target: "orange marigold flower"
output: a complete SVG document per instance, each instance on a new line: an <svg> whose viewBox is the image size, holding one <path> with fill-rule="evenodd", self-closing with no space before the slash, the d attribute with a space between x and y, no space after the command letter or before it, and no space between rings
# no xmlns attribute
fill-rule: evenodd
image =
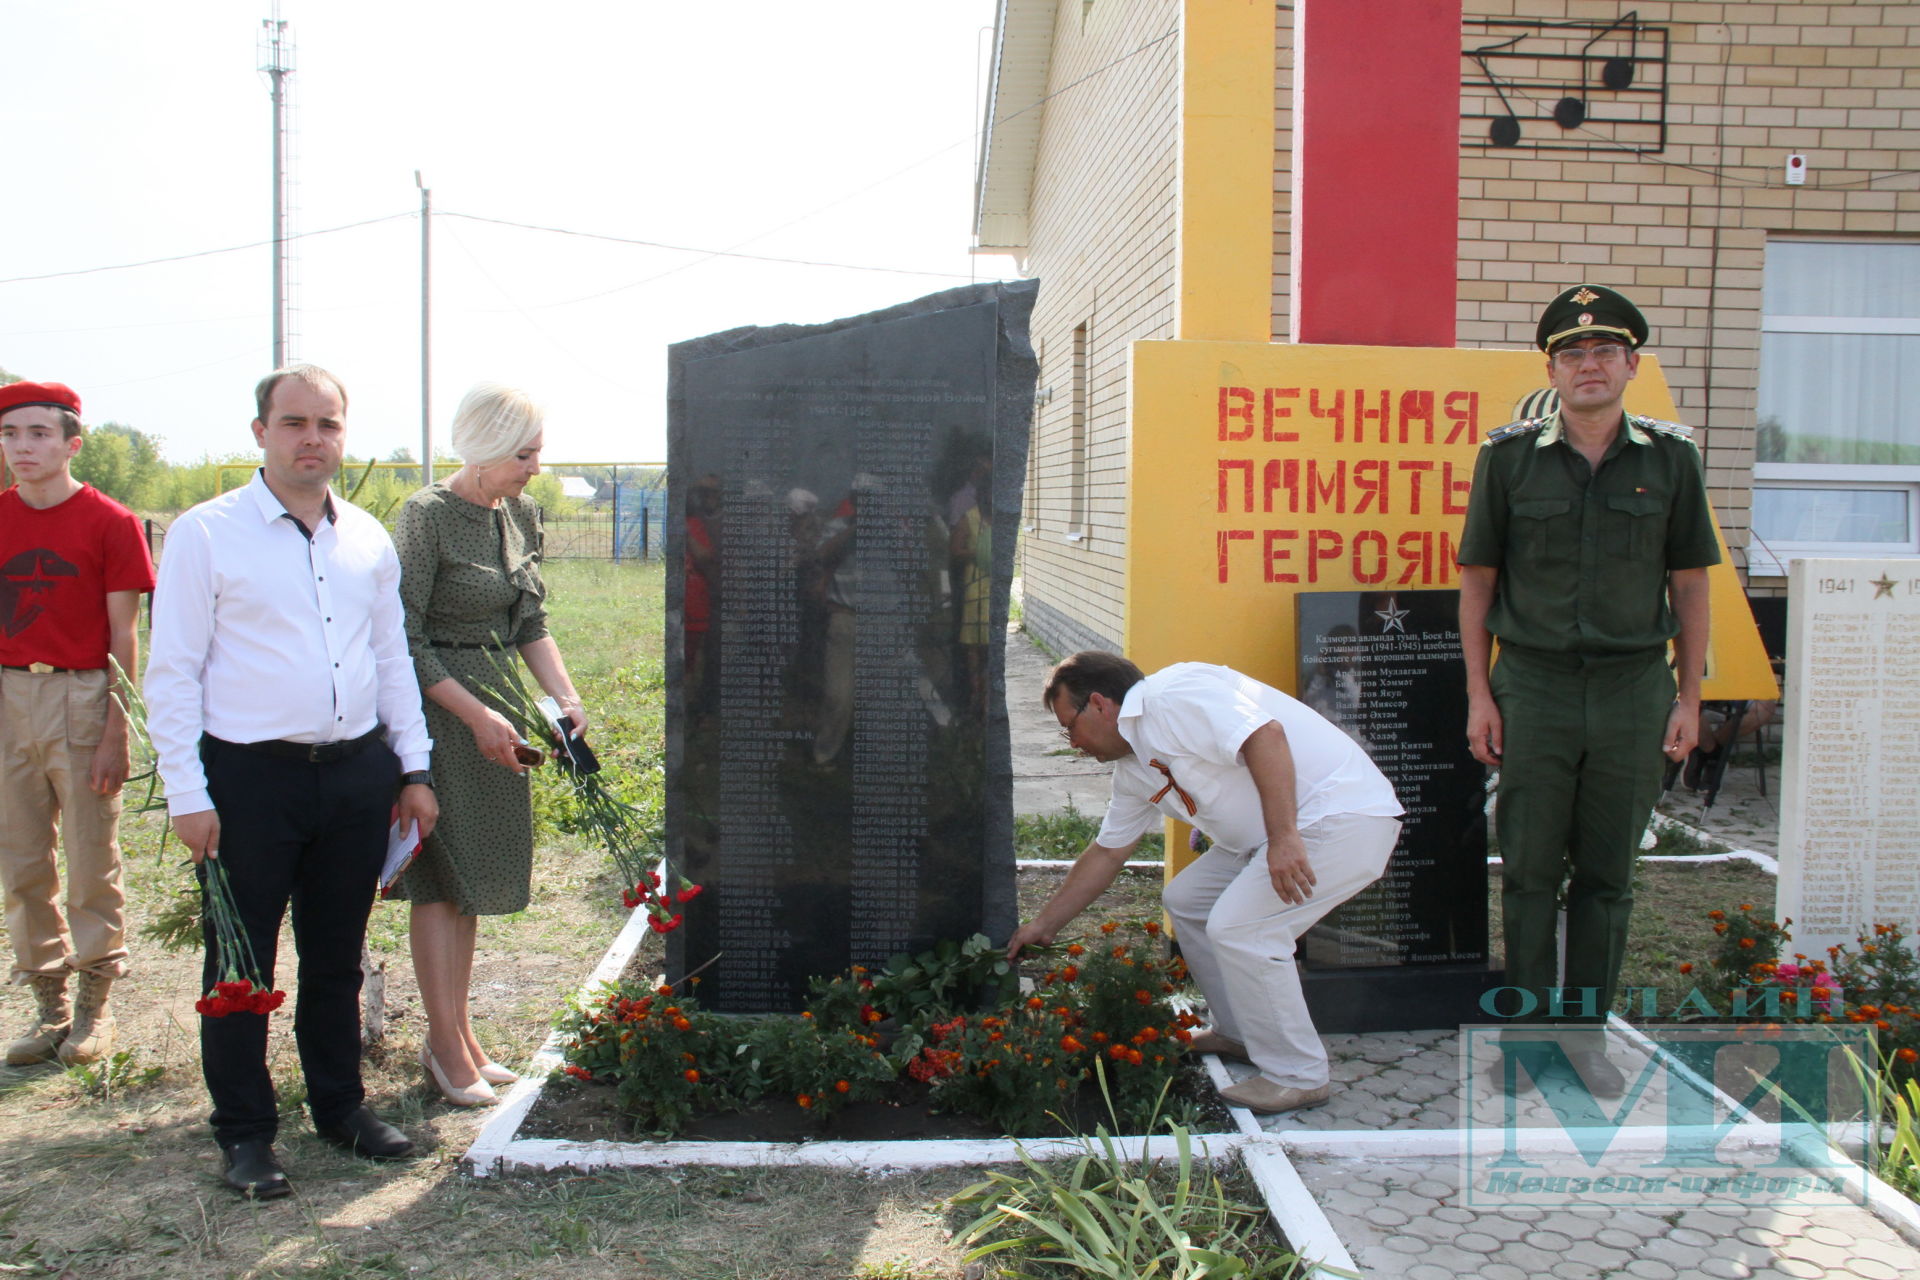
<svg viewBox="0 0 1920 1280"><path fill-rule="evenodd" d="M684 1061L691 1063L697 1060L695 1055L690 1052L683 1052L681 1056Z"/></svg>
<svg viewBox="0 0 1920 1280"><path fill-rule="evenodd" d="M1061 977L1063 981L1070 983L1076 980L1079 975L1078 966L1068 965L1061 972Z"/></svg>
<svg viewBox="0 0 1920 1280"><path fill-rule="evenodd" d="M1137 1002L1144 1004L1150 1004L1153 998L1151 993L1144 989L1137 989L1133 996Z"/></svg>
<svg viewBox="0 0 1920 1280"><path fill-rule="evenodd" d="M1920 1051L1910 1047L1904 1047L1896 1051L1895 1055L1898 1060L1905 1063L1912 1063L1920 1059Z"/></svg>
<svg viewBox="0 0 1920 1280"><path fill-rule="evenodd" d="M801 1093L797 1095L795 1100L798 1106L804 1109L811 1108L815 1100L812 1095L805 1093Z"/></svg>
<svg viewBox="0 0 1920 1280"><path fill-rule="evenodd" d="M1756 946L1756 940L1752 938L1743 938L1739 940L1739 946L1743 949L1750 949Z"/></svg>
<svg viewBox="0 0 1920 1280"><path fill-rule="evenodd" d="M1877 1019L1874 1024L1878 1030L1883 1032L1890 1031L1891 1027L1889 1022L1884 1019Z"/></svg>
<svg viewBox="0 0 1920 1280"><path fill-rule="evenodd" d="M1085 948L1081 944L1075 943L1068 946L1065 952L1071 957L1077 957L1085 953Z"/></svg>
<svg viewBox="0 0 1920 1280"><path fill-rule="evenodd" d="M837 1093L845 1094L850 1091L850 1082L844 1079L836 1081L834 1087Z"/></svg>
<svg viewBox="0 0 1920 1280"><path fill-rule="evenodd" d="M1718 935L1724 935L1728 930L1728 925L1723 922L1714 924L1713 931Z"/></svg>
<svg viewBox="0 0 1920 1280"><path fill-rule="evenodd" d="M1751 912L1753 909L1752 904L1748 903L1743 903L1739 905L1739 910L1743 912Z"/></svg>
<svg viewBox="0 0 1920 1280"><path fill-rule="evenodd" d="M1032 996L1026 1002L1026 1007L1031 1010L1038 1010L1044 1008L1044 1000L1037 996Z"/></svg>
<svg viewBox="0 0 1920 1280"><path fill-rule="evenodd" d="M1129 1049L1126 1050L1129 1062L1133 1065L1141 1065L1143 1060L1143 1055L1139 1049Z"/></svg>
<svg viewBox="0 0 1920 1280"><path fill-rule="evenodd" d="M1694 966L1689 962L1683 962L1678 967L1678 972L1682 974L1688 974L1692 972Z"/></svg>
<svg viewBox="0 0 1920 1280"><path fill-rule="evenodd" d="M671 985L663 984L656 989L656 994L662 998L670 998L672 994L672 989Z"/></svg>
<svg viewBox="0 0 1920 1280"><path fill-rule="evenodd" d="M1161 926L1159 922L1155 921L1148 921L1143 924L1144 931L1151 936L1157 936L1161 931Z"/></svg>
<svg viewBox="0 0 1920 1280"><path fill-rule="evenodd" d="M1091 1038L1095 1044L1105 1044L1109 1038L1105 1032L1096 1031L1092 1034Z"/></svg>
<svg viewBox="0 0 1920 1280"><path fill-rule="evenodd" d="M1120 959L1125 960L1127 952L1125 945L1120 945L1113 948L1111 954L1116 959Z"/></svg>
<svg viewBox="0 0 1920 1280"><path fill-rule="evenodd" d="M1881 1011L1877 1005L1869 1004L1860 1006L1860 1012L1867 1017L1871 1018L1875 1018L1879 1016Z"/></svg>
<svg viewBox="0 0 1920 1280"><path fill-rule="evenodd" d="M691 1029L692 1023L685 1016L675 1017L672 1024L675 1030L686 1031Z"/></svg>
<svg viewBox="0 0 1920 1280"><path fill-rule="evenodd" d="M803 1011L800 1016L804 1019L810 1020L813 1018L813 1014L809 1011Z"/></svg>
<svg viewBox="0 0 1920 1280"><path fill-rule="evenodd" d="M1811 989L1813 997L1817 1000L1824 1000L1829 999L1832 993L1830 988L1823 986L1815 986Z"/></svg>
<svg viewBox="0 0 1920 1280"><path fill-rule="evenodd" d="M1862 951L1865 953L1873 953L1876 951L1876 947L1871 944L1862 944Z"/></svg>
<svg viewBox="0 0 1920 1280"><path fill-rule="evenodd" d="M1708 912L1708 918L1714 920L1724 920L1725 914L1723 911L1716 909Z"/></svg>
<svg viewBox="0 0 1920 1280"><path fill-rule="evenodd" d="M1062 1037L1059 1043L1062 1050L1071 1053L1083 1052L1086 1046L1071 1034Z"/></svg>
<svg viewBox="0 0 1920 1280"><path fill-rule="evenodd" d="M1118 923L1113 921L1107 921L1100 926L1101 932L1105 934L1113 934L1119 927Z"/></svg>
<svg viewBox="0 0 1920 1280"><path fill-rule="evenodd" d="M697 1083L700 1078L700 1072L696 1069L690 1068L683 1071L683 1076L686 1081L690 1083Z"/></svg>
<svg viewBox="0 0 1920 1280"><path fill-rule="evenodd" d="M1128 1049L1125 1045L1119 1044L1115 1044L1109 1047L1108 1052L1109 1056L1114 1059L1120 1061L1126 1061L1128 1054Z"/></svg>

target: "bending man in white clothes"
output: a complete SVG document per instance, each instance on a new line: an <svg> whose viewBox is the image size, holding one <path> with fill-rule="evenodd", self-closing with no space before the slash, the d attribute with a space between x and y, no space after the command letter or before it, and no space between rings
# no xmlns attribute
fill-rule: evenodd
<svg viewBox="0 0 1920 1280"><path fill-rule="evenodd" d="M1330 1096L1328 1059L1306 1009L1294 955L1297 938L1326 913L1380 877L1396 844L1404 811L1385 777L1347 735L1298 700L1224 666L1178 663L1147 677L1129 659L1089 650L1065 659L1051 671L1043 697L1072 746L1115 767L1106 819L1051 900L1009 940L1009 958L1029 944L1046 944L1111 884L1156 818L1164 814L1191 823L1209 837L1213 846L1169 883L1163 897L1188 967L1207 999L1212 1027L1194 1037L1191 1048L1246 1059L1261 1073L1221 1092L1228 1101L1265 1113L1318 1105Z"/></svg>

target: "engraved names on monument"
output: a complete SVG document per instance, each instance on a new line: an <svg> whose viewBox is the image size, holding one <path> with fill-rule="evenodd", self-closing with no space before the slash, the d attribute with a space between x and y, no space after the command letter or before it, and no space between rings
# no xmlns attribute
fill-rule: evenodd
<svg viewBox="0 0 1920 1280"><path fill-rule="evenodd" d="M1487 957L1485 771L1466 750L1464 669L1460 652L1455 591L1411 592L1311 592L1298 595L1298 686L1302 700L1354 737L1391 782L1406 812L1400 842L1382 879L1329 914L1305 939L1302 952L1311 969L1484 963Z"/></svg>
<svg viewBox="0 0 1920 1280"><path fill-rule="evenodd" d="M1024 340L1033 287L990 284L829 325L729 331L673 347L669 467L674 496L668 596L668 850L713 896L668 943L674 973L708 963L700 995L708 1008L741 1012L798 1007L808 979L985 929L1005 933L1012 924L1011 769L1000 689L1007 596L1034 368Z"/></svg>
<svg viewBox="0 0 1920 1280"><path fill-rule="evenodd" d="M1920 926L1920 718L1920 561L1793 560L1789 572L1788 702L1782 772L1780 867L1777 914L1793 919L1794 950L1817 956L1834 943L1854 944L1855 936L1880 923L1899 925L1910 935Z"/></svg>

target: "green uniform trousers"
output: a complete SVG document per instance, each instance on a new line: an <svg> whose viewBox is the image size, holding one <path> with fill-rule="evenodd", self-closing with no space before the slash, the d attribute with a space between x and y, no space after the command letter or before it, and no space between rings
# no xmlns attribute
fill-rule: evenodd
<svg viewBox="0 0 1920 1280"><path fill-rule="evenodd" d="M1627 940L1635 862L1663 774L1662 741L1677 688L1663 648L1622 655L1559 653L1502 645L1490 681L1504 724L1495 827L1503 860L1503 914L1507 984L1533 993L1534 1004L1507 1012L1527 1018L1583 1022L1603 1020L1612 1004ZM1565 982L1558 982L1557 913L1562 878L1568 879ZM1565 986L1564 1003L1552 999L1557 986Z"/></svg>

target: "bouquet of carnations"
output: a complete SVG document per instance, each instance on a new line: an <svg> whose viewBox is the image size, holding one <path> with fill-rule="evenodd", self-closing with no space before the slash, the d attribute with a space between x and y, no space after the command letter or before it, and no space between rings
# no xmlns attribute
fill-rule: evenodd
<svg viewBox="0 0 1920 1280"><path fill-rule="evenodd" d="M234 1013L270 1014L286 1000L285 992L271 989L262 981L251 945L241 924L224 866L217 856L208 858L200 864L205 906L202 926L214 935L219 977L212 990L195 1003L196 1012L209 1017L219 1017Z"/></svg>
<svg viewBox="0 0 1920 1280"><path fill-rule="evenodd" d="M487 651L503 679L503 691L512 701L513 718L525 725L543 726L551 742L558 774L571 793L584 824L611 855L624 885L621 898L626 908L647 907L650 929L667 934L684 923L684 914L675 909L694 900L703 889L668 865L658 832L650 828L640 810L620 799L607 784L603 766L550 698L533 699L512 662Z"/></svg>

